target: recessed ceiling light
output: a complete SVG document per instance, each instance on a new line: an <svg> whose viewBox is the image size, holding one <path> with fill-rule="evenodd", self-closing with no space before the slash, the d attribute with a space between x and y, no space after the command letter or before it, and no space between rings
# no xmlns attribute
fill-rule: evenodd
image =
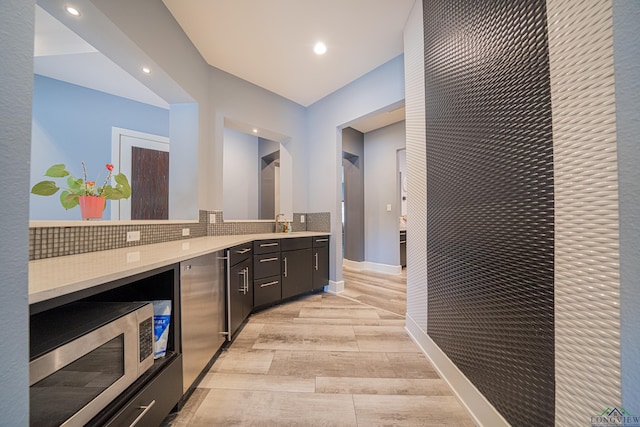
<svg viewBox="0 0 640 427"><path fill-rule="evenodd" d="M80 16L80 11L75 8L71 6L67 6L65 9L69 14L78 17L76 16Z"/></svg>
<svg viewBox="0 0 640 427"><path fill-rule="evenodd" d="M151 70L147 67L143 67L142 70L145 74L150 74Z"/></svg>
<svg viewBox="0 0 640 427"><path fill-rule="evenodd" d="M254 127L253 132L254 133L258 133L258 129L255 129Z"/></svg>
<svg viewBox="0 0 640 427"><path fill-rule="evenodd" d="M326 45L322 42L319 42L315 44L314 48L314 52L319 55L324 55L322 54L326 53L327 49Z"/></svg>

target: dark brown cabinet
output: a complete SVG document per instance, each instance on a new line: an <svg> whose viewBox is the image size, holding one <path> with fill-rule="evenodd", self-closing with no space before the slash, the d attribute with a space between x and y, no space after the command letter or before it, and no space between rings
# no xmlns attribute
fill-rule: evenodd
<svg viewBox="0 0 640 427"><path fill-rule="evenodd" d="M312 291L312 238L302 238L284 239L281 241L282 273L282 298L284 299L310 292Z"/></svg>
<svg viewBox="0 0 640 427"><path fill-rule="evenodd" d="M313 256L312 263L313 261L312 278L312 290L316 291L324 288L325 285L328 285L329 279L329 237L313 237Z"/></svg>
<svg viewBox="0 0 640 427"><path fill-rule="evenodd" d="M235 334L246 319L250 314L253 308L253 269L251 256L252 246L251 242L246 244L236 246L228 250L227 285L228 298L227 315L229 330L229 340L233 339Z"/></svg>
<svg viewBox="0 0 640 427"><path fill-rule="evenodd" d="M254 270L254 279L253 283L254 299L254 307L259 307L273 304L278 302L282 299L281 286L281 263L280 240L268 240L254 241L253 248L255 254L253 258Z"/></svg>
<svg viewBox="0 0 640 427"><path fill-rule="evenodd" d="M321 289L328 284L329 276L329 236L319 236L315 237L285 237L278 239L258 240L253 243L253 258L254 274L253 278L254 308L259 308L278 303L283 300Z"/></svg>

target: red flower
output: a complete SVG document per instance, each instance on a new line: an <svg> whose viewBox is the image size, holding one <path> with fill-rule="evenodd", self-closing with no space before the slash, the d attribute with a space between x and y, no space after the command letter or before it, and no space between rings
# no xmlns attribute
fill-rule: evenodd
<svg viewBox="0 0 640 427"><path fill-rule="evenodd" d="M112 171L114 167L112 164L106 164L106 168L110 171Z"/></svg>

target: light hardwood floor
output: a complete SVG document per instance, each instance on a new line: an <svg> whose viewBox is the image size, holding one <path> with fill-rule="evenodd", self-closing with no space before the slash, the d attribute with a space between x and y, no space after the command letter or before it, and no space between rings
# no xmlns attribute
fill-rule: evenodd
<svg viewBox="0 0 640 427"><path fill-rule="evenodd" d="M163 425L170 426L468 426L475 425L446 385L403 329L406 300L406 275L393 276L344 269L345 292L339 296L325 293L307 296L252 315L233 343L222 353L181 411L168 417Z"/></svg>

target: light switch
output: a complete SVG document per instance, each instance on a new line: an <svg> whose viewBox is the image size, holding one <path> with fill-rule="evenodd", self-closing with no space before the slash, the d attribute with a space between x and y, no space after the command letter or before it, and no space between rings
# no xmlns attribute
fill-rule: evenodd
<svg viewBox="0 0 640 427"><path fill-rule="evenodd" d="M391 204L387 204L386 208L387 212L391 212L392 208L392 205Z"/></svg>

